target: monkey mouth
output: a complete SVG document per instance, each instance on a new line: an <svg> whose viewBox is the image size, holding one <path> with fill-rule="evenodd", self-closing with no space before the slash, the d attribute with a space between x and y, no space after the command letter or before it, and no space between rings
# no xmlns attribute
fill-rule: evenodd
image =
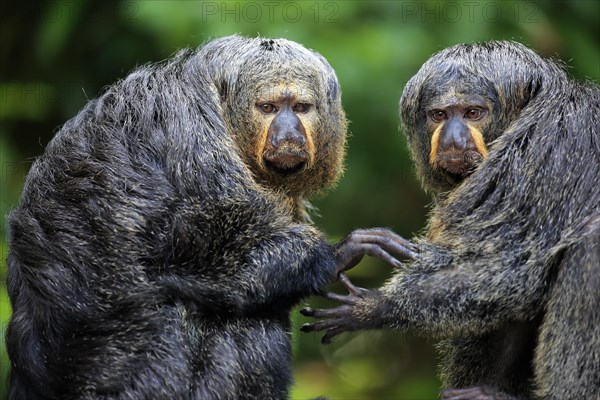
<svg viewBox="0 0 600 400"><path fill-rule="evenodd" d="M439 155L436 158L434 166L455 177L464 178L471 174L484 158L479 152L471 150L469 151L455 151L451 150Z"/></svg>
<svg viewBox="0 0 600 400"><path fill-rule="evenodd" d="M303 169L308 160L308 156L304 151L294 150L288 151L280 151L272 153L265 153L263 156L265 164L268 170L270 170L280 174L291 174L296 173Z"/></svg>

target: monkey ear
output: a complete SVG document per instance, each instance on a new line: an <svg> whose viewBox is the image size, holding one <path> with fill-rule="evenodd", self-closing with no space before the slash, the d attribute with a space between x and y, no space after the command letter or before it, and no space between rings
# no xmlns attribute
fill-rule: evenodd
<svg viewBox="0 0 600 400"><path fill-rule="evenodd" d="M329 99L337 99L340 89L339 84L336 78L331 76L328 80L327 91L326 91L328 100Z"/></svg>
<svg viewBox="0 0 600 400"><path fill-rule="evenodd" d="M229 84L225 78L222 78L217 86L219 97L221 101L222 102L226 101L227 98L230 91L229 90Z"/></svg>
<svg viewBox="0 0 600 400"><path fill-rule="evenodd" d="M542 81L540 77L536 77L538 78L531 78L527 83L526 87L525 87L523 96L524 98L524 105L525 105L534 98L535 98L539 91L542 85Z"/></svg>
<svg viewBox="0 0 600 400"><path fill-rule="evenodd" d="M340 86L337 77L334 70L325 58L320 54L312 50L309 50L312 55L318 59L323 67L324 71L322 77L325 87L326 99L327 97L328 101L335 100L340 96L341 92Z"/></svg>

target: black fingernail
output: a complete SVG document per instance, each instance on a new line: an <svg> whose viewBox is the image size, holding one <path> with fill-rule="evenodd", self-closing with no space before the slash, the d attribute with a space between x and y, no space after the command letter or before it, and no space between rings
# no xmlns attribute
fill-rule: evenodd
<svg viewBox="0 0 600 400"><path fill-rule="evenodd" d="M307 316L312 316L314 312L314 310L313 309L309 307L306 307L302 309L301 308L300 312L302 315Z"/></svg>
<svg viewBox="0 0 600 400"><path fill-rule="evenodd" d="M305 332L309 332L313 330L313 328L312 324L308 323L304 323L300 328L300 331Z"/></svg>

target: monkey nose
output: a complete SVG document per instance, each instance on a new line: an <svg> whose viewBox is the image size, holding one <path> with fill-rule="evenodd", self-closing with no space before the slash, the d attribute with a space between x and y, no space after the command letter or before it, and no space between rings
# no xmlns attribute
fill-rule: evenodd
<svg viewBox="0 0 600 400"><path fill-rule="evenodd" d="M273 136L271 142L274 147L280 147L283 143L287 143L298 146L302 147L306 145L306 137L300 132L296 130L290 130L288 131L283 131L278 134Z"/></svg>

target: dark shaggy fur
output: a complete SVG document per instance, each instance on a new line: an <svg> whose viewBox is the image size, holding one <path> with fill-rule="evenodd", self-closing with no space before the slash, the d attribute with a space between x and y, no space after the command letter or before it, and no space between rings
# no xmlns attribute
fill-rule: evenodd
<svg viewBox="0 0 600 400"><path fill-rule="evenodd" d="M420 256L377 291L352 288L352 294L342 300L349 304L327 312L308 310L308 314L330 318L312 325L308 330L328 330L325 340L345 330L391 327L446 338L440 346L443 354L441 373L445 387L458 388L481 386L469 391L444 393L445 398L462 399L591 399L600 397L600 138L598 119L600 111L600 90L596 86L578 83L568 78L559 64L542 58L522 45L508 42L493 42L484 44L460 45L442 51L429 59L405 87L401 102L401 112L411 151L424 187L435 194L437 200L430 219L428 237L420 239ZM496 121L493 129L483 134L490 149L489 157L468 177L455 187L450 187L427 162L430 138L424 127L427 116L424 111L431 95L449 90L482 95L491 100Z"/></svg>
<svg viewBox="0 0 600 400"><path fill-rule="evenodd" d="M14 400L57 399L285 399L291 381L289 309L299 301L335 278L339 248L328 244L321 232L297 218L302 196L331 186L340 174L346 127L335 73L321 56L290 41L250 39L235 36L216 40L195 51L185 50L167 62L140 68L110 88L65 124L30 170L19 207L10 214L10 252L8 262L8 286L13 312L7 336L11 366L9 399ZM253 92L258 84L269 85L268 78L275 82L300 82L301 87L314 92L319 112L317 150L315 170L305 172L312 180L293 187L271 187L255 178L258 173L245 160L246 143L252 142L248 108L254 107Z"/></svg>

